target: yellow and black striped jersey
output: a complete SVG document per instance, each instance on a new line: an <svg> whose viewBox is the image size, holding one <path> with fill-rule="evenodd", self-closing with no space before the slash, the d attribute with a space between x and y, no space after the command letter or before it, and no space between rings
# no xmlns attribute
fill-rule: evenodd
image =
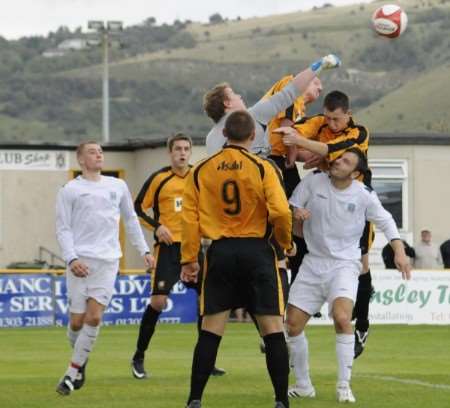
<svg viewBox="0 0 450 408"><path fill-rule="evenodd" d="M295 100L294 104L287 109L281 112L270 121L267 127L267 130L271 147L271 154L277 156L286 156L287 152L287 148L282 141L282 135L278 133L274 133L273 131L281 126L283 119L288 119L294 122L303 117L305 113L305 105L303 97L301 96ZM268 98L280 91L294 78L294 75L287 75L274 84L267 92L263 98Z"/></svg>
<svg viewBox="0 0 450 408"><path fill-rule="evenodd" d="M217 240L223 238L265 238L271 226L275 238L282 248L287 249L291 248L292 218L287 199L278 174L272 163L253 154L240 146L229 145L214 155L198 163L191 172L188 178L183 199L181 256L183 263L196 261L201 237Z"/></svg>
<svg viewBox="0 0 450 408"><path fill-rule="evenodd" d="M324 115L317 115L310 117L305 117L294 124L294 127L302 136L328 144L328 154L327 159L329 163L342 155L347 149L355 147L359 148L367 156L369 144L369 132L364 126L356 125L351 118L348 125L343 131L337 133L333 133L328 126Z"/></svg>
<svg viewBox="0 0 450 408"><path fill-rule="evenodd" d="M170 231L175 242L181 242L181 214L183 206L183 194L185 187L187 178L191 169L183 176L176 174L171 167L164 167L151 175L146 181L140 191L135 201L135 210L142 224L147 227L156 230L161 224L167 227ZM153 218L146 213L149 209L153 209Z"/></svg>

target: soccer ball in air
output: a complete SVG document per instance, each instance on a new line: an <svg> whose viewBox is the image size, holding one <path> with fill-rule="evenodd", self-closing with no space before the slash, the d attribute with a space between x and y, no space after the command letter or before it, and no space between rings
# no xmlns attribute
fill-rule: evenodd
<svg viewBox="0 0 450 408"><path fill-rule="evenodd" d="M406 13L397 5L385 5L378 8L374 13L372 17L372 22L374 30L381 36L391 38L396 38L400 36L405 30L407 26L408 20Z"/></svg>

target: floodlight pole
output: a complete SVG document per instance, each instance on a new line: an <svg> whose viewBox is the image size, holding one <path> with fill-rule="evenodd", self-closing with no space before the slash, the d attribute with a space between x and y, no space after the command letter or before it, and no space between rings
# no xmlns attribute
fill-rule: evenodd
<svg viewBox="0 0 450 408"><path fill-rule="evenodd" d="M109 48L111 45L110 39L114 34L119 32L123 29L121 21L108 21L106 22L97 20L88 22L88 28L96 31L100 40L98 44L102 46L103 61L102 90L102 137L103 143L110 143L110 113L109 106L110 108L109 93Z"/></svg>
<svg viewBox="0 0 450 408"><path fill-rule="evenodd" d="M103 58L103 90L102 94L103 110L103 120L102 127L103 143L109 143L110 139L110 127L109 104L109 33L106 29L102 34Z"/></svg>

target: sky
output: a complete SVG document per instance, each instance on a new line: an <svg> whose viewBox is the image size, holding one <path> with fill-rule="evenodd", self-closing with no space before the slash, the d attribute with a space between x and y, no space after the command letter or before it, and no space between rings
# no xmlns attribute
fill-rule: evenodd
<svg viewBox="0 0 450 408"><path fill-rule="evenodd" d="M358 3L367 3L371 0L3 0L0 22L0 36L10 39L16 39L23 36L45 35L50 31L54 31L60 26L67 26L72 29L80 26L86 29L87 20L121 20L126 25L138 24L149 17L155 17L158 23L172 23L175 19L207 22L209 16L217 12L224 17L233 18L239 16L243 18L304 10L327 3L342 5Z"/></svg>

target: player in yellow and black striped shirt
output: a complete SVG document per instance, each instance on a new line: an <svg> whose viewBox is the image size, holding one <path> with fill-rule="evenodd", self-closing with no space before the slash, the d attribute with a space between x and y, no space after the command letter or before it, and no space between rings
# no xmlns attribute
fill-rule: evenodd
<svg viewBox="0 0 450 408"><path fill-rule="evenodd" d="M171 166L165 167L152 174L144 184L135 201L135 209L143 225L154 230L155 238L155 261L156 265L152 275L152 290L150 302L142 317L137 344L137 348L132 360L132 372L135 378L140 379L147 377L144 367L144 356L153 335L160 313L166 306L167 299L174 284L179 281L181 269L180 256L181 229L183 204L182 199L187 179L191 171L189 160L191 156L192 140L187 136L180 133L169 138L168 145ZM215 375L221 375L225 373L222 369L215 369ZM147 213L151 208L153 217ZM194 287L199 293L199 285Z"/></svg>
<svg viewBox="0 0 450 408"><path fill-rule="evenodd" d="M287 392L289 365L287 347L283 332L284 299L274 251L267 233L271 224L274 238L285 251L291 249L292 215L276 169L272 163L249 152L255 133L254 119L246 111L235 111L229 115L225 123L224 133L228 141L226 146L217 153L196 165L188 180L184 196L183 222L181 252L182 256L182 280L193 281L198 279L199 265L196 260L201 237L209 237L212 241L207 253L206 266L202 283L201 308L204 315L202 329L194 353L190 392L187 407L199 407L203 392L214 363L227 320L231 309L244 307L255 316L266 347L267 367L274 386L277 407L289 407Z"/></svg>
<svg viewBox="0 0 450 408"><path fill-rule="evenodd" d="M283 127L276 130L284 134L283 141L287 146L295 146L315 153L316 157L304 164L309 168L318 167L322 170L328 170L330 163L342 155L347 149L358 148L367 156L369 144L369 132L365 127L354 123L348 96L340 91L334 91L326 95L324 102L324 115L318 115L308 118L304 118L292 127ZM360 242L362 255L363 271L359 279L358 292L354 310L355 324L355 358L362 354L367 338L369 325L368 316L369 303L373 290L368 259L368 253L374 238L373 226L368 222ZM370 171L360 179L371 189L371 175Z"/></svg>
<svg viewBox="0 0 450 408"><path fill-rule="evenodd" d="M295 149L291 149L284 145L280 133L274 132L275 129L284 126L291 126L296 122L304 117L306 113L306 106L314 101L319 97L322 90L322 84L319 78L315 78L308 86L303 94L295 100L294 104L284 111L280 112L277 116L272 119L268 125L267 130L271 147L271 153L269 157L275 162L282 172L287 195L290 196L300 180L299 174L295 164L298 154ZM266 93L265 97L269 97L284 88L292 77L292 75L284 77L272 86L272 88Z"/></svg>

